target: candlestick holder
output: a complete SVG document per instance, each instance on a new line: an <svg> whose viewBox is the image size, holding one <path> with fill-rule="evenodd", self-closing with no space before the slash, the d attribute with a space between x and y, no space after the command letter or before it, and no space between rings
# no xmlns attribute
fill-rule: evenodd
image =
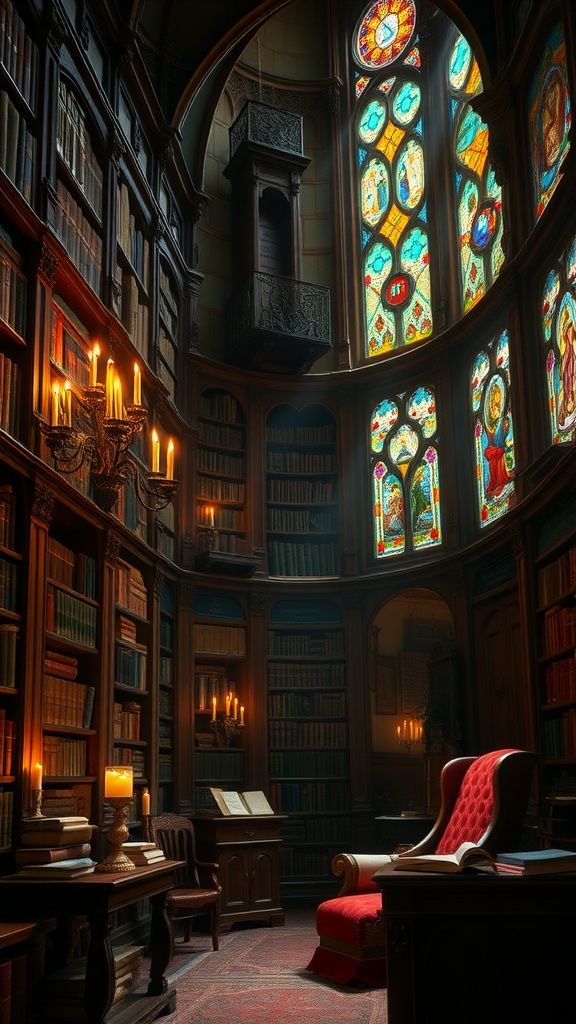
<svg viewBox="0 0 576 1024"><path fill-rule="evenodd" d="M245 726L239 720L228 715L211 720L210 727L215 734L218 746L225 747L229 747L232 740L237 740Z"/></svg>
<svg viewBox="0 0 576 1024"><path fill-rule="evenodd" d="M143 840L146 842L152 842L151 829L150 823L151 815L149 814L142 814L141 816Z"/></svg>
<svg viewBox="0 0 576 1024"><path fill-rule="evenodd" d="M32 789L32 804L29 817L44 817L42 810L42 789Z"/></svg>
<svg viewBox="0 0 576 1024"><path fill-rule="evenodd" d="M123 872L135 870L135 864L121 850L122 845L129 839L129 831L125 823L128 817L128 812L132 802L132 797L105 797L105 802L113 808L114 815L112 824L106 833L107 842L112 846L112 852L100 863L96 865L95 871L104 873Z"/></svg>

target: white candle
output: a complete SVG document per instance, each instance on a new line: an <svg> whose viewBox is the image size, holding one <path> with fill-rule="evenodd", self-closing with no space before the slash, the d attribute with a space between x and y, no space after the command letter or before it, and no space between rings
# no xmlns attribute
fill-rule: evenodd
<svg viewBox="0 0 576 1024"><path fill-rule="evenodd" d="M131 767L119 766L105 768L105 783L104 796L111 798L117 797L124 798L131 798L133 794L133 771Z"/></svg>
<svg viewBox="0 0 576 1024"><path fill-rule="evenodd" d="M244 706L240 706L240 724L244 726Z"/></svg>
<svg viewBox="0 0 576 1024"><path fill-rule="evenodd" d="M152 435L152 473L159 473L160 444L157 432L153 428Z"/></svg>
<svg viewBox="0 0 576 1024"><path fill-rule="evenodd" d="M116 375L114 382L114 418L120 420L123 418L123 403L122 388L120 380Z"/></svg>
<svg viewBox="0 0 576 1024"><path fill-rule="evenodd" d="M142 815L150 815L150 795L148 789L144 789L142 797Z"/></svg>
<svg viewBox="0 0 576 1024"><path fill-rule="evenodd" d="M214 696L212 699L212 721L216 721L217 703L217 698Z"/></svg>
<svg viewBox="0 0 576 1024"><path fill-rule="evenodd" d="M42 790L42 779L43 767L41 763L37 763L31 767L31 790Z"/></svg>
<svg viewBox="0 0 576 1024"><path fill-rule="evenodd" d="M98 361L98 357L100 354L100 349L97 343L93 346L93 350L89 353L90 365L90 386L94 387L97 383Z"/></svg>
<svg viewBox="0 0 576 1024"><path fill-rule="evenodd" d="M133 403L136 407L141 405L141 372L138 363L134 363L134 382Z"/></svg>
<svg viewBox="0 0 576 1024"><path fill-rule="evenodd" d="M174 475L174 443L172 438L170 438L168 443L167 454L167 466L166 475L167 479L172 480Z"/></svg>
<svg viewBox="0 0 576 1024"><path fill-rule="evenodd" d="M69 381L67 380L64 387L64 402L65 424L68 428L72 426L72 419L71 402L72 394Z"/></svg>
<svg viewBox="0 0 576 1024"><path fill-rule="evenodd" d="M51 421L51 426L58 426L59 422L60 391L59 385L55 380L52 385Z"/></svg>
<svg viewBox="0 0 576 1024"><path fill-rule="evenodd" d="M238 718L238 699L236 696L234 699L234 714L233 716L236 721Z"/></svg>
<svg viewBox="0 0 576 1024"><path fill-rule="evenodd" d="M108 359L107 364L106 376L105 393L106 404L105 405L105 416L108 418L112 418L113 414L113 401L114 379L114 362L112 359Z"/></svg>
<svg viewBox="0 0 576 1024"><path fill-rule="evenodd" d="M226 717L229 717L230 713L230 704L231 700L229 695L227 695L225 701L225 711Z"/></svg>
<svg viewBox="0 0 576 1024"><path fill-rule="evenodd" d="M215 508L211 507L209 509L209 513L210 527L214 529L214 509Z"/></svg>

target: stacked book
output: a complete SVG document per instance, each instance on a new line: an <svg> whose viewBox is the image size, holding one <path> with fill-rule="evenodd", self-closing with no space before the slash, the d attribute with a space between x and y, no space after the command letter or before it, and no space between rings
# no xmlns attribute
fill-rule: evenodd
<svg viewBox="0 0 576 1024"><path fill-rule="evenodd" d="M156 846L153 842L143 841L128 841L122 845L122 850L133 862L137 866L145 866L153 864L166 859L162 849Z"/></svg>
<svg viewBox="0 0 576 1024"><path fill-rule="evenodd" d="M95 863L92 859L90 842L94 828L85 816L62 816L60 817L32 817L23 820L21 826L21 846L16 852L16 863L19 875L30 878L59 879L69 879L93 872Z"/></svg>
<svg viewBox="0 0 576 1024"><path fill-rule="evenodd" d="M45 975L43 986L42 1020L61 1023L69 1020L77 1022L86 1020L83 1009L86 967L86 957L74 961L68 966ZM113 948L115 971L115 984L112 1007L131 993L139 982L143 949L139 946L124 945Z"/></svg>

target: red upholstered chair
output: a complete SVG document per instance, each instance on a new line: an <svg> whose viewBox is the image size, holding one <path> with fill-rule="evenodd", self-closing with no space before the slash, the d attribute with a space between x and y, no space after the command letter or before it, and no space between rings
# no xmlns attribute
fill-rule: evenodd
<svg viewBox="0 0 576 1024"><path fill-rule="evenodd" d="M444 766L440 779L441 805L438 817L429 834L410 850L410 854L451 853L464 841L471 841L488 849L492 854L515 847L519 839L537 757L534 753L507 748L475 757L463 757L452 760ZM324 902L317 908L316 921L319 943L307 968L323 977L341 983L354 982L372 986L384 986L386 982L386 938L381 915L382 893L371 879L383 862L383 856L341 853L334 858L332 866L335 875L344 875L344 882L337 896Z"/></svg>

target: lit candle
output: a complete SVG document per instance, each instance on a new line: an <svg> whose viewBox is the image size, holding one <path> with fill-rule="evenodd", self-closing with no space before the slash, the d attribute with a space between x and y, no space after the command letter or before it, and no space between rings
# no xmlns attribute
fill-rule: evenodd
<svg viewBox="0 0 576 1024"><path fill-rule="evenodd" d="M113 414L113 401L114 379L114 362L112 359L108 359L106 373L105 396L106 401L105 408L105 416L108 418L112 418Z"/></svg>
<svg viewBox="0 0 576 1024"><path fill-rule="evenodd" d="M133 403L136 407L141 405L141 372L138 363L134 363L134 382Z"/></svg>
<svg viewBox="0 0 576 1024"><path fill-rule="evenodd" d="M98 357L100 354L100 349L97 343L93 346L93 350L89 353L90 365L90 386L92 387L97 384L97 377Z"/></svg>
<svg viewBox="0 0 576 1024"><path fill-rule="evenodd" d="M72 417L71 402L72 394L69 381L66 380L64 388L64 402L65 424L68 428L72 426Z"/></svg>
<svg viewBox="0 0 576 1024"><path fill-rule="evenodd" d="M123 417L123 403L122 388L120 380L116 375L114 382L114 393L113 391L114 399L114 418L120 421Z"/></svg>
<svg viewBox="0 0 576 1024"><path fill-rule="evenodd" d="M238 699L236 696L234 699L234 714L233 716L236 721L238 718Z"/></svg>
<svg viewBox="0 0 576 1024"><path fill-rule="evenodd" d="M41 763L37 763L31 767L31 789L38 791L42 789L42 777L43 767Z"/></svg>
<svg viewBox="0 0 576 1024"><path fill-rule="evenodd" d="M229 717L230 713L230 706L231 700L229 695L226 696L225 705L225 709L226 717Z"/></svg>
<svg viewBox="0 0 576 1024"><path fill-rule="evenodd" d="M60 391L59 385L55 380L52 385L51 421L51 426L58 426L59 422Z"/></svg>
<svg viewBox="0 0 576 1024"><path fill-rule="evenodd" d="M216 721L217 702L217 698L214 696L212 699L212 721Z"/></svg>
<svg viewBox="0 0 576 1024"><path fill-rule="evenodd" d="M168 443L167 454L167 466L166 475L167 479L172 480L174 475L174 443L172 438L170 438Z"/></svg>
<svg viewBox="0 0 576 1024"><path fill-rule="evenodd" d="M158 435L155 429L153 429L152 434L152 473L159 473L160 444Z"/></svg>
<svg viewBox="0 0 576 1024"><path fill-rule="evenodd" d="M244 726L244 706L240 706L240 724Z"/></svg>
<svg viewBox="0 0 576 1024"><path fill-rule="evenodd" d="M131 798L133 794L133 772L131 767L119 766L105 768L105 781L104 796L110 798Z"/></svg>
<svg viewBox="0 0 576 1024"><path fill-rule="evenodd" d="M142 814L146 816L150 814L150 795L148 789L144 789L142 796Z"/></svg>
<svg viewBox="0 0 576 1024"><path fill-rule="evenodd" d="M210 506L209 511L209 515L210 527L214 529L214 508Z"/></svg>
<svg viewBox="0 0 576 1024"><path fill-rule="evenodd" d="M401 735L401 727L399 724L397 727L397 732L398 740L400 743Z"/></svg>

